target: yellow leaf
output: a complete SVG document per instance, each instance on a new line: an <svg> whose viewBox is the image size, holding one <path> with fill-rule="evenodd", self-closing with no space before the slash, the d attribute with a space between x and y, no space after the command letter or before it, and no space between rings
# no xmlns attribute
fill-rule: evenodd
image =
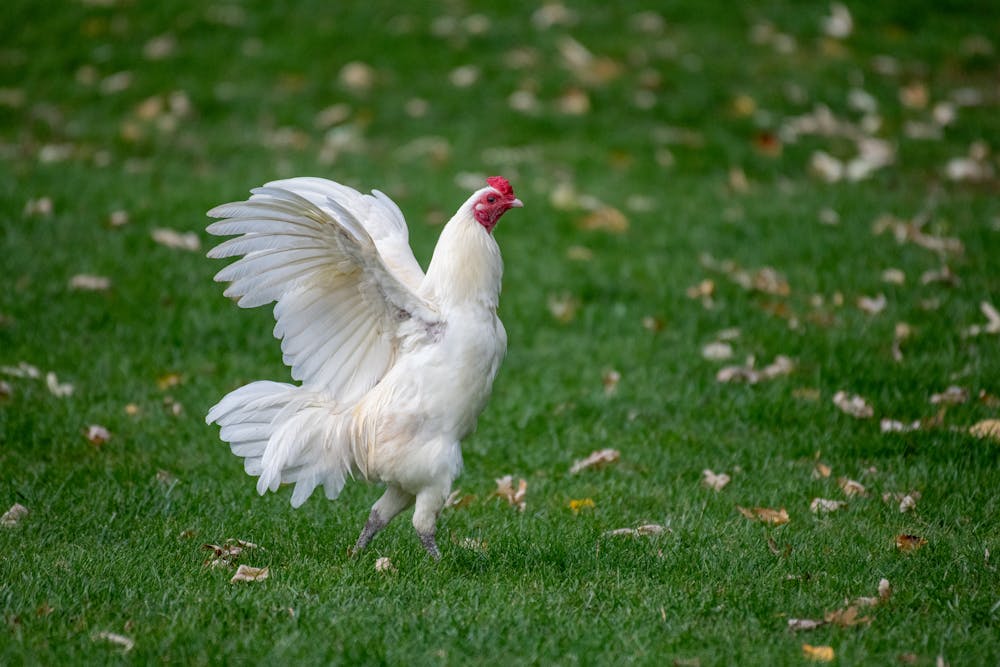
<svg viewBox="0 0 1000 667"><path fill-rule="evenodd" d="M813 646L809 644L803 644L802 647L803 655L806 659L823 662L831 662L834 658L834 651L832 647L828 646Z"/></svg>
<svg viewBox="0 0 1000 667"><path fill-rule="evenodd" d="M569 502L569 508L572 510L574 514L578 514L582 508L594 508L594 501L590 498L584 498L582 499L571 499Z"/></svg>

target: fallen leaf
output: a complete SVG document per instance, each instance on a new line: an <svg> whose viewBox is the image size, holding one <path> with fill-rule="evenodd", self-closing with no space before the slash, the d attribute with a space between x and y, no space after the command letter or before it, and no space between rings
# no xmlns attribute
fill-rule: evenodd
<svg viewBox="0 0 1000 667"><path fill-rule="evenodd" d="M881 215L873 224L873 233L878 236L890 230L898 244L910 242L940 254L954 254L959 255L964 252L964 246L960 240L956 238L934 236L923 232L923 227L927 221L926 217L909 221L900 219L890 215Z"/></svg>
<svg viewBox="0 0 1000 667"><path fill-rule="evenodd" d="M829 478L832 472L831 467L821 462L817 462L814 467L812 475L813 479L825 478Z"/></svg>
<svg viewBox="0 0 1000 667"><path fill-rule="evenodd" d="M986 419L978 422L969 429L970 434L979 438L990 438L1000 442L1000 419Z"/></svg>
<svg viewBox="0 0 1000 667"><path fill-rule="evenodd" d="M887 602L890 598L892 594L892 588L890 583L887 579L883 578L879 580L878 589L878 595L881 602Z"/></svg>
<svg viewBox="0 0 1000 667"><path fill-rule="evenodd" d="M887 268L882 273L882 280L887 283L898 285L904 285L906 278L905 274L902 270L895 268Z"/></svg>
<svg viewBox="0 0 1000 667"><path fill-rule="evenodd" d="M222 545L210 544L203 544L202 548L213 552L214 558L210 558L205 561L203 565L215 567L222 565L231 565L246 550L259 549L263 550L263 548L251 542L233 538L228 538Z"/></svg>
<svg viewBox="0 0 1000 667"><path fill-rule="evenodd" d="M788 630L793 632L798 631L808 631L813 630L824 625L826 621L819 620L790 618L788 621Z"/></svg>
<svg viewBox="0 0 1000 667"><path fill-rule="evenodd" d="M74 386L69 383L60 383L55 373L50 371L46 375L46 385L52 395L59 397L67 397L72 395L74 391Z"/></svg>
<svg viewBox="0 0 1000 667"><path fill-rule="evenodd" d="M790 518L785 508L778 510L761 507L745 508L741 506L737 506L737 510L746 518L774 525L782 525L789 522Z"/></svg>
<svg viewBox="0 0 1000 667"><path fill-rule="evenodd" d="M449 74L449 80L454 87L461 88L466 88L475 84L478 80L480 76L480 69L474 65L463 65L452 70Z"/></svg>
<svg viewBox="0 0 1000 667"><path fill-rule="evenodd" d="M823 31L827 36L836 39L845 39L851 35L854 26L852 17L847 7L840 3L832 3L830 10L830 15L823 18L821 23Z"/></svg>
<svg viewBox="0 0 1000 667"><path fill-rule="evenodd" d="M0 373L10 376L19 378L36 379L41 378L41 373L38 368L26 362L22 361L16 366L4 366L0 367Z"/></svg>
<svg viewBox="0 0 1000 667"><path fill-rule="evenodd" d="M699 284L686 288L686 295L690 298L694 299L699 298L704 299L709 298L714 294L715 288L715 284L713 280L709 279L704 279Z"/></svg>
<svg viewBox="0 0 1000 667"><path fill-rule="evenodd" d="M459 509L467 506L475 501L475 496L472 494L461 495L461 489L454 489L445 502L445 506L454 509Z"/></svg>
<svg viewBox="0 0 1000 667"><path fill-rule="evenodd" d="M617 209L608 206L604 206L596 210L581 220L579 224L581 229L589 231L597 230L604 231L616 234L622 234L628 231L629 227L629 222L625 215Z"/></svg>
<svg viewBox="0 0 1000 667"><path fill-rule="evenodd" d="M362 93L368 91L374 84L376 77L376 72L374 68L365 63L357 61L353 61L344 65L341 69L338 76L340 83L348 89L357 93Z"/></svg>
<svg viewBox="0 0 1000 667"><path fill-rule="evenodd" d="M618 385L621 379L621 375L617 370L609 369L602 374L602 382L604 389L605 395L610 396L616 393Z"/></svg>
<svg viewBox="0 0 1000 667"><path fill-rule="evenodd" d="M917 420L909 423L905 423L897 420L886 418L880 419L880 431L884 433L891 432L909 432L921 429L921 422Z"/></svg>
<svg viewBox="0 0 1000 667"><path fill-rule="evenodd" d="M862 296L858 298L857 303L859 309L870 315L876 315L880 313L885 309L887 302L885 295L881 293L874 297Z"/></svg>
<svg viewBox="0 0 1000 667"><path fill-rule="evenodd" d="M512 475L507 475L495 480L497 487L493 495L503 498L512 506L523 512L526 507L526 496L527 482L520 478L516 492L513 487L513 479Z"/></svg>
<svg viewBox="0 0 1000 667"><path fill-rule="evenodd" d="M566 258L574 261L585 262L591 261L594 255L593 251L584 246L578 245L572 245L567 248L566 253Z"/></svg>
<svg viewBox="0 0 1000 667"><path fill-rule="evenodd" d="M635 528L623 528L606 531L603 535L607 537L628 536L638 537L645 536L659 535L665 532L671 532L667 526L656 524L646 524Z"/></svg>
<svg viewBox="0 0 1000 667"><path fill-rule="evenodd" d="M394 573L398 570L391 561L389 557L379 557L375 562L375 572L385 572Z"/></svg>
<svg viewBox="0 0 1000 667"><path fill-rule="evenodd" d="M849 415L858 419L871 418L874 413L873 409L867 403L864 398L858 395L849 395L844 391L840 390L833 396L833 403L842 411Z"/></svg>
<svg viewBox="0 0 1000 667"><path fill-rule="evenodd" d="M590 498L585 498L583 499L571 499L568 504L569 507L574 514L578 514L583 509L591 509L595 507L594 501Z"/></svg>
<svg viewBox="0 0 1000 667"><path fill-rule="evenodd" d="M479 538L467 537L455 542L462 548L485 554L488 550L488 542L485 541Z"/></svg>
<svg viewBox="0 0 1000 667"><path fill-rule="evenodd" d="M190 251L198 251L201 247L201 240L195 232L186 232L182 233L172 229L164 228L157 228L152 231L152 237L154 241L169 248L180 249Z"/></svg>
<svg viewBox="0 0 1000 667"><path fill-rule="evenodd" d="M914 551L921 548L927 544L927 540L924 538L919 536L908 534L899 534L895 539L896 546L900 551L907 552Z"/></svg>
<svg viewBox="0 0 1000 667"><path fill-rule="evenodd" d="M79 274L74 276L70 280L69 285L70 289L88 291L104 291L110 289L111 283L109 278L101 276L86 274Z"/></svg>
<svg viewBox="0 0 1000 667"><path fill-rule="evenodd" d="M52 215L54 206L50 197L41 197L37 199L29 199L26 203L24 209L24 215L37 216L48 217Z"/></svg>
<svg viewBox="0 0 1000 667"><path fill-rule="evenodd" d="M905 322L896 322L894 329L894 336L891 350L893 358L896 362L901 362L903 357L901 348L903 342L911 336L912 332L910 325Z"/></svg>
<svg viewBox="0 0 1000 667"><path fill-rule="evenodd" d="M803 656L809 660L823 662L831 662L834 658L834 651L832 647L828 646L815 646L808 644L803 644L802 647Z"/></svg>
<svg viewBox="0 0 1000 667"><path fill-rule="evenodd" d="M744 366L728 366L721 369L716 373L716 380L723 383L744 381L750 384L755 384L759 382L790 374L795 368L794 362L789 358L783 355L778 355L772 363L759 370L754 369L754 359L751 357Z"/></svg>
<svg viewBox="0 0 1000 667"><path fill-rule="evenodd" d="M729 343L723 342L712 342L702 347L701 353L704 358L711 361L719 361L729 359L733 354L733 348Z"/></svg>
<svg viewBox="0 0 1000 667"><path fill-rule="evenodd" d="M93 445L100 446L109 440L111 436L110 432L103 426L97 424L88 426L85 435L88 441Z"/></svg>
<svg viewBox="0 0 1000 667"><path fill-rule="evenodd" d="M838 501L825 499L817 497L813 499L810 505L810 511L817 514L822 513L830 513L848 505L845 501Z"/></svg>
<svg viewBox="0 0 1000 667"><path fill-rule="evenodd" d="M157 378L156 382L157 386L161 391L178 385L182 383L183 379L180 374L171 372L163 375Z"/></svg>
<svg viewBox="0 0 1000 667"><path fill-rule="evenodd" d="M11 397L13 393L13 389L11 385L6 381L0 380L0 399L6 399Z"/></svg>
<svg viewBox="0 0 1000 667"><path fill-rule="evenodd" d="M557 295L550 295L547 301L547 305L550 313L556 320L562 323L569 323L575 318L576 312L580 305L579 300L565 292Z"/></svg>
<svg viewBox="0 0 1000 667"><path fill-rule="evenodd" d="M840 477L836 480L838 485L846 496L850 497L857 496L867 496L867 491L863 485L856 481L845 477Z"/></svg>
<svg viewBox="0 0 1000 667"><path fill-rule="evenodd" d="M16 526L19 522L29 514L29 510L24 506L18 503L16 503L0 517L0 525L9 528Z"/></svg>
<svg viewBox="0 0 1000 667"><path fill-rule="evenodd" d="M101 640L110 642L119 646L123 649L123 652L129 652L134 648L135 642L130 638L123 635L106 631L103 631L98 633L95 637L96 640Z"/></svg>
<svg viewBox="0 0 1000 667"><path fill-rule="evenodd" d="M703 472L702 485L717 491L722 490L731 480L730 476L725 473L716 474L711 469L705 469Z"/></svg>
<svg viewBox="0 0 1000 667"><path fill-rule="evenodd" d="M993 335L1000 334L1000 314L994 306L988 302L984 301L980 303L980 309L987 319L986 325L973 325L966 329L965 335L973 337L983 334L991 334Z"/></svg>
<svg viewBox="0 0 1000 667"><path fill-rule="evenodd" d="M246 581L246 582L261 581L269 577L269 567L258 568L242 564L240 564L236 572L230 580L231 583Z"/></svg>
<svg viewBox="0 0 1000 667"><path fill-rule="evenodd" d="M851 627L863 624L871 624L872 618L867 616L861 617L857 616L859 612L857 607L852 605L846 608L828 612L825 616L826 622L841 627Z"/></svg>
<svg viewBox="0 0 1000 667"><path fill-rule="evenodd" d="M594 451L584 459L577 460L570 468L569 473L574 474L586 469L603 467L616 462L620 459L620 451L611 448Z"/></svg>

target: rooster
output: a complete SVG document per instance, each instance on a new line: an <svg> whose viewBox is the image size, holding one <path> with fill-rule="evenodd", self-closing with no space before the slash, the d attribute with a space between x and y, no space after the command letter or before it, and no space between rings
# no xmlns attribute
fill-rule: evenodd
<svg viewBox="0 0 1000 667"><path fill-rule="evenodd" d="M217 273L215 281L231 283L224 293L246 309L274 302L275 337L281 340L283 359L300 385L267 381L254 381L227 394L207 415L206 422L221 425L220 436L244 462L246 473L258 477L257 492L276 491L281 484L294 484L290 504L299 508L320 484L329 500L338 497L348 476L385 484L352 551L358 554L398 513L415 504L412 522L422 545L435 560L441 557L435 539L437 518L462 467L460 442L474 430L506 350L506 333L497 313L503 262L492 232L503 213L522 204L505 178L489 177L486 186L472 194L443 229L425 275L409 247L407 225L397 204L377 189L369 196L336 182L317 178L296 178L272 182L253 190L249 200L217 206L207 215L223 219L208 226L209 234L235 237L209 251L209 258L243 257Z"/></svg>

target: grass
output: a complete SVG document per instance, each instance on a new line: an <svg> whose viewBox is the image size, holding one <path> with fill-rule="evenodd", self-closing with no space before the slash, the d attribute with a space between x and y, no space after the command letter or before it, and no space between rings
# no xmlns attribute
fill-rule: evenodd
<svg viewBox="0 0 1000 667"><path fill-rule="evenodd" d="M58 9L20 0L9 5L0 32L0 276L0 365L25 361L76 386L72 397L53 397L42 380L4 376L10 392L0 403L0 510L21 502L31 513L14 528L0 530L0 663L456 663L799 664L804 643L831 646L841 664L998 663L1000 517L998 442L969 436L968 426L998 414L996 403L975 398L1000 394L999 337L962 335L1000 295L997 160L981 181L950 181L944 167L980 139L996 151L999 18L989 3L853 2L854 33L842 41L822 35L823 3L674 3L647 32L634 27L639 2L575 8L575 24L535 28L532 3L455 5L452 24L426 8L398 16L395 2L332 10L327 4L74 3ZM195 232L206 245L203 211L272 178L310 173L389 193L406 212L417 257L426 263L442 222L467 195L462 172L508 175L527 207L504 218L497 232L507 265L501 309L511 345L490 405L464 447L466 471L457 484L476 501L441 516L442 562L426 559L405 518L392 525L360 559L345 557L379 489L354 484L333 505L317 498L293 512L286 492L262 498L202 416L225 391L254 378L285 379L267 310L239 311L210 279L220 264L152 241L155 227ZM846 101L855 86L872 94L896 160L864 181L826 183L807 167L816 150L849 160L856 148L847 138L806 135L770 154L760 138L819 105L856 124L862 117ZM720 383L700 348L729 327L739 327L733 363L754 354L760 367L782 353L796 360L794 373L752 386ZM788 618L821 618L850 598L873 595L883 576L894 586L889 601L867 611L871 624L791 633ZM231 570L205 568L203 545L234 537L260 544L239 561L271 568L265 582L230 585ZM581 229L588 211L555 204L549 195L562 183L626 213L630 227L623 234ZM942 254L871 231L880 215L927 219L926 233L960 239L965 252ZM703 252L753 270L771 265L789 281L787 296L745 290L699 259ZM560 42L569 35L618 67L612 77L588 83L561 63ZM939 413L928 397L954 384L969 389L972 400L946 408L939 424L909 433L882 434L878 419L925 420ZM911 138L906 123L931 123L933 106L972 91L980 96L933 140ZM835 477L859 479L870 494L825 517L808 512L812 497L843 499ZM491 496L494 478L509 473L528 480L527 510L520 514ZM569 476L571 462L605 446L622 451L618 465ZM787 507L790 523L770 528L739 516L735 506ZM855 421L830 402L841 389L866 397L875 418ZM370 89L344 87L338 74L352 60L376 68ZM652 522L671 528L658 538L610 539L602 532ZM795 41L791 55L751 37L764 21ZM68 280L81 272L110 277L106 292L71 291ZM518 88L532 89L541 106L529 114L509 109L508 96ZM922 494L915 511L901 514L881 493L915 490ZM587 91L587 113L561 114L558 101L571 89ZM578 305L569 323L554 319L547 302L566 294ZM328 135L316 114L343 103L348 117ZM704 467L733 475L719 493L699 486ZM684 293L703 279L715 281L712 309ZM469 88L453 87L447 75L472 63L480 78ZM854 306L859 296L886 295L885 311L871 316ZM944 264L959 282L921 284L920 275ZM903 532L927 539L923 549L902 554L893 542ZM113 438L95 447L82 435L89 423L105 425ZM899 91L923 84L928 103L907 108ZM891 353L896 322L911 324L898 362ZM123 634L136 642L131 652L97 638L100 631ZM601 377L612 368L622 377L608 396ZM525 69L510 63L512 48L535 59ZM32 213L25 205L47 196L51 214ZM905 272L902 286L883 282L887 267ZM832 466L832 478L812 478L816 460ZM566 257L572 245L593 251L587 262ZM390 556L398 572L376 573L379 556ZM595 504L574 516L567 503L585 497ZM653 93L651 109L633 104L639 89ZM839 225L819 224L822 209L836 211ZM427 101L426 114L413 117L413 97ZM110 226L113 211L126 211L128 224ZM475 13L489 18L489 30L476 33Z"/></svg>

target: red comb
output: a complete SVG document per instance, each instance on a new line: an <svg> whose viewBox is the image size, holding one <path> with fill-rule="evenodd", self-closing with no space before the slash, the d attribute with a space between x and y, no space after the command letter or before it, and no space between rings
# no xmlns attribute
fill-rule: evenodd
<svg viewBox="0 0 1000 667"><path fill-rule="evenodd" d="M508 180L500 176L493 176L486 179L488 185L496 190L508 199L514 199L514 194L513 189Z"/></svg>

